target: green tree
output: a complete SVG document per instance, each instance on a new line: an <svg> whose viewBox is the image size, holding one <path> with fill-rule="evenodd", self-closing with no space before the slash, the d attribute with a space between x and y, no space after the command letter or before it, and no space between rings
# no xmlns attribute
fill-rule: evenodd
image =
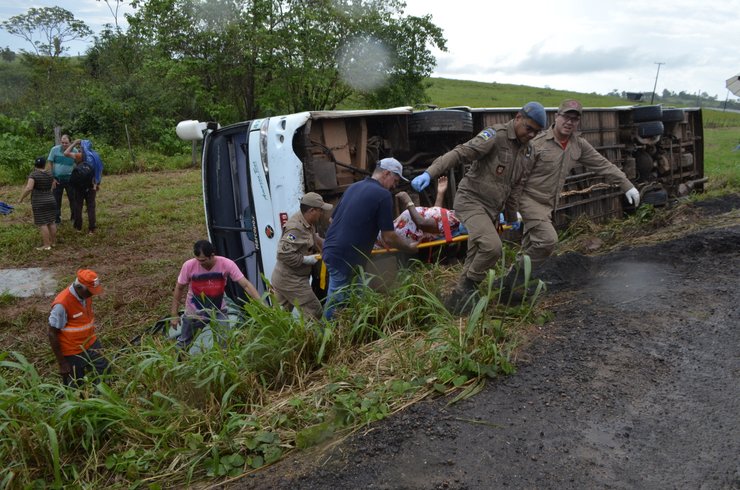
<svg viewBox="0 0 740 490"><path fill-rule="evenodd" d="M92 33L91 29L82 21L74 18L73 14L66 9L56 6L54 7L31 8L24 14L14 16L0 24L2 28L12 35L22 38L31 44L36 55L57 58L70 49L63 44L74 40L88 38Z"/></svg>
<svg viewBox="0 0 740 490"><path fill-rule="evenodd" d="M4 61L8 62L12 62L14 61L16 57L16 53L6 46L4 49L0 50L0 58Z"/></svg>
<svg viewBox="0 0 740 490"><path fill-rule="evenodd" d="M375 28L368 26L367 31L372 33L389 47L393 62L378 68L387 74L387 82L374 90L361 91L361 99L370 107L383 107L407 105L415 105L429 101L425 91L428 86L427 80L436 64L436 60L427 46L433 45L442 51L446 51L446 42L440 28L433 24L429 15L418 17L413 16L399 17L392 15L387 18L385 23L379 23Z"/></svg>
<svg viewBox="0 0 740 490"><path fill-rule="evenodd" d="M240 3L230 0L146 0L131 3L139 10L129 18L129 35L133 36L148 48L146 60L143 67L149 77L153 77L166 91L172 112L188 109L189 117L228 113L227 105L233 108L229 117L236 118L257 114L258 110L254 94L249 90L257 84L255 77L260 71L256 65L260 62L254 54L265 42L253 37L248 27L249 16L258 17L260 26L269 21L263 19L260 6L266 2L255 0L247 14Z"/></svg>
<svg viewBox="0 0 740 490"><path fill-rule="evenodd" d="M199 110L214 114L227 115L232 108L239 119L250 119L260 115L307 110L332 109L350 96L359 95L370 106L421 102L424 98L424 79L430 74L435 62L428 47L446 48L441 30L432 24L429 17L408 17L403 15L404 3L397 0L134 0L136 13L129 17L130 33L151 47L149 67L154 69L159 84L165 84L183 97L172 106L182 108L190 102L190 117ZM379 82L368 86L362 83L371 78Z"/></svg>

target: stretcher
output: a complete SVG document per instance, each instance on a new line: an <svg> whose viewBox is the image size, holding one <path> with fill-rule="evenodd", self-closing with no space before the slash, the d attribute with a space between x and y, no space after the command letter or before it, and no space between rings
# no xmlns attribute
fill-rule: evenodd
<svg viewBox="0 0 740 490"><path fill-rule="evenodd" d="M419 243L416 249L423 249L467 241L469 234L464 234L453 237L449 236L432 241ZM322 261L319 275L320 287L324 291L327 286L328 275L325 263ZM376 248L371 251L372 255L400 252L395 248ZM511 230L512 226L508 224L500 224L496 227L500 233L507 230ZM316 258L321 260L321 255L317 253Z"/></svg>

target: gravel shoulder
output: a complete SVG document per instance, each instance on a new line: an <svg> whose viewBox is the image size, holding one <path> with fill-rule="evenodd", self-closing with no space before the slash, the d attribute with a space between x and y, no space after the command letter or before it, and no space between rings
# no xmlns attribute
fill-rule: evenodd
<svg viewBox="0 0 740 490"><path fill-rule="evenodd" d="M514 375L490 381L479 395L451 406L442 398L424 401L337 444L291 455L276 465L232 483L230 488L350 488L407 489L570 488L740 488L740 243L737 197L728 205L703 211L719 216L715 226L652 245L626 248L604 255L588 257L576 254L561 255L543 272L551 287L545 300L555 315L523 352Z"/></svg>

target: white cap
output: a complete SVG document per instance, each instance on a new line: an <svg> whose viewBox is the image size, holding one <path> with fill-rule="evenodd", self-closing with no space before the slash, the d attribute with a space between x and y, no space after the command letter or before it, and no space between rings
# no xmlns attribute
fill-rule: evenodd
<svg viewBox="0 0 740 490"><path fill-rule="evenodd" d="M399 161L394 158L384 158L378 162L377 167L394 173L400 177L404 181L408 182L408 179L405 178L402 173L403 166Z"/></svg>

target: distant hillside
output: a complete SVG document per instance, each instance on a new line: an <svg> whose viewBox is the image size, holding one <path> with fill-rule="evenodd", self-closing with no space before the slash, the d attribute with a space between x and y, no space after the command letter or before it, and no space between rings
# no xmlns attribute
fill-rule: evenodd
<svg viewBox="0 0 740 490"><path fill-rule="evenodd" d="M622 105L630 105L634 103L619 97L590 94L519 85L496 83L490 83L439 78L429 78L430 86L427 92L431 99L429 103L441 107L464 105L472 107L520 107L530 101L535 100L547 107L557 107L563 99L576 98L582 102L584 106L593 107L610 107Z"/></svg>
<svg viewBox="0 0 740 490"><path fill-rule="evenodd" d="M650 104L650 94L645 94L643 101L636 102L625 97L613 95L585 94L581 93L520 85L469 81L440 78L430 78L427 92L431 99L429 103L440 107L463 105L474 107L518 107L533 99L548 107L556 107L565 98L578 98L586 107L610 107L623 105ZM708 96L677 94L670 93L668 97L655 96L653 103L676 107L697 107L723 109L724 103ZM740 109L740 103L728 101L727 109Z"/></svg>

